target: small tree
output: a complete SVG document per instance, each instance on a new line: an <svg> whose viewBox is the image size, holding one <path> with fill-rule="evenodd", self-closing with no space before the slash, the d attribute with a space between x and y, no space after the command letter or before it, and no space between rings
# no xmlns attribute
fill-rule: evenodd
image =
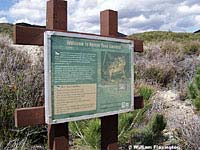
<svg viewBox="0 0 200 150"><path fill-rule="evenodd" d="M151 119L151 120L148 124L146 128L144 129L143 134L142 144L150 146L150 145L154 145L155 144L159 141L159 137L161 137L162 133L162 132L165 128L167 124L167 122L163 115L161 114L155 114Z"/></svg>
<svg viewBox="0 0 200 150"><path fill-rule="evenodd" d="M188 95L189 97L192 101L198 112L200 109L200 67L198 67L194 78L194 81L188 85Z"/></svg>

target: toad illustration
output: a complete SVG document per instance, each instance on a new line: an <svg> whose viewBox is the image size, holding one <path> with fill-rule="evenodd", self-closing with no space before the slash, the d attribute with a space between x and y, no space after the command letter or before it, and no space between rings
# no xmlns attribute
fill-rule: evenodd
<svg viewBox="0 0 200 150"><path fill-rule="evenodd" d="M119 56L121 57L116 57L112 63L108 66L108 70L109 80L112 81L113 81L112 78L114 73L122 73L122 78L126 78L125 73L125 64L126 66L125 56Z"/></svg>

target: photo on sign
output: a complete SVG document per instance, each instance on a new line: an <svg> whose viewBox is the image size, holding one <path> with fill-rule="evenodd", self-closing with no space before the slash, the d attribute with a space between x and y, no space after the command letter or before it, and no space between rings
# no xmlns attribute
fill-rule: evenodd
<svg viewBox="0 0 200 150"><path fill-rule="evenodd" d="M102 84L110 84L122 82L130 81L131 74L130 69L130 63L131 61L129 57L128 53L124 53L108 52L103 51L102 53L101 51L101 72Z"/></svg>

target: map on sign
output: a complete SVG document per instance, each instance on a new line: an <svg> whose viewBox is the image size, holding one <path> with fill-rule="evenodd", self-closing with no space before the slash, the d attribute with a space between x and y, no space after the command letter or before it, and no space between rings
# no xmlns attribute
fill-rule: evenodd
<svg viewBox="0 0 200 150"><path fill-rule="evenodd" d="M45 115L46 123L51 124L73 121L92 118L99 117L127 112L133 110L133 42L129 40L118 39L105 37L86 35L68 33L45 31L44 44L45 50L44 54L45 74Z"/></svg>

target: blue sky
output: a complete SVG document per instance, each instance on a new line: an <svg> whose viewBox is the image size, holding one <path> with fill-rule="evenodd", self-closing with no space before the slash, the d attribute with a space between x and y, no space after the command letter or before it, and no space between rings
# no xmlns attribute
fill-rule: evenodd
<svg viewBox="0 0 200 150"><path fill-rule="evenodd" d="M165 31L188 32L193 32L200 29L200 0L117 0L117 4L115 0L68 0L68 28L70 31L74 31L94 33L99 33L99 12L106 9L112 9L118 11L119 15L119 31L126 34L130 34L140 32L159 30ZM0 22L6 22L13 23L24 22L32 24L45 25L46 11L46 0L0 0Z"/></svg>
<svg viewBox="0 0 200 150"><path fill-rule="evenodd" d="M14 3L14 1L10 0L12 1L8 0L0 0L1 4L0 2L0 10L6 10L10 8L8 7L11 7Z"/></svg>

